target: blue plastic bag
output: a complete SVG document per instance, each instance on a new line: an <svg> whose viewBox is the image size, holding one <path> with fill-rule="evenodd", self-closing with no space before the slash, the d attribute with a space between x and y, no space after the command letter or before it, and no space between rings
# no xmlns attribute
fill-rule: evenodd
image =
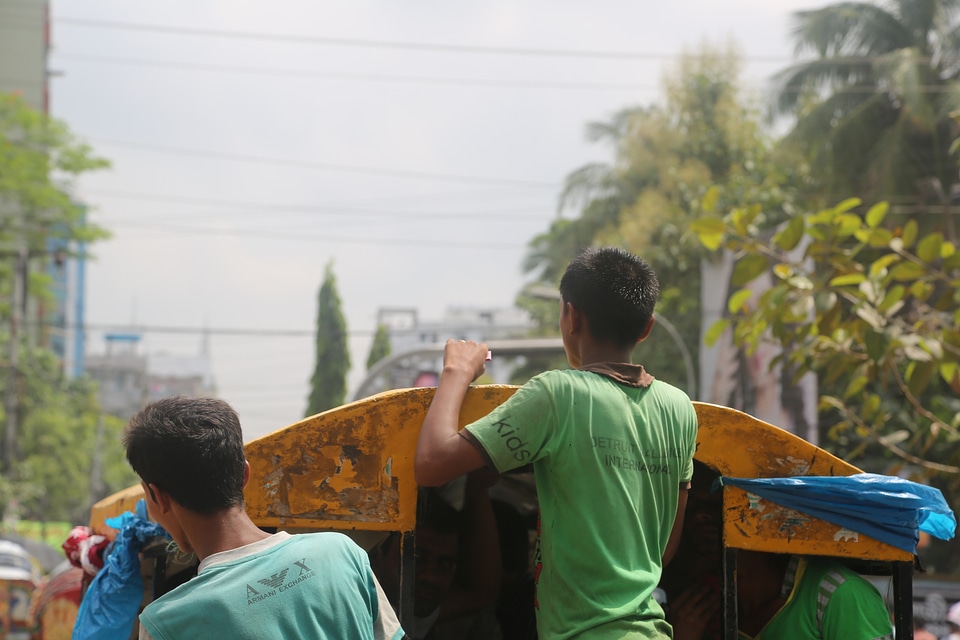
<svg viewBox="0 0 960 640"><path fill-rule="evenodd" d="M102 569L97 573L87 590L80 605L71 640L117 640L129 637L138 613L143 596L143 583L140 570L139 552L149 538L159 536L170 537L161 526L148 520L145 501L141 499L136 506L136 514L127 512L118 517L105 520L107 525L119 530Z"/></svg>
<svg viewBox="0 0 960 640"><path fill-rule="evenodd" d="M781 505L866 535L914 554L921 530L941 540L951 540L954 536L957 524L956 518L938 489L893 476L863 473L849 476L802 476L786 478L768 478L752 479L720 477L715 484L735 486Z"/></svg>

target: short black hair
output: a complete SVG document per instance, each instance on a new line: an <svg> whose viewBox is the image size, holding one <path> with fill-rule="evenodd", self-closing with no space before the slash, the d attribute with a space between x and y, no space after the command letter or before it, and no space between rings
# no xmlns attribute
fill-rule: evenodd
<svg viewBox="0 0 960 640"><path fill-rule="evenodd" d="M417 515L417 527L426 527L442 534L455 534L459 535L463 520L460 512L446 501L439 492L431 488L420 488L418 496Z"/></svg>
<svg viewBox="0 0 960 640"><path fill-rule="evenodd" d="M227 402L213 398L192 398L178 396L160 400L148 405L130 420L123 433L123 442L129 463L142 480L162 489L184 508L207 515L235 506L243 505L243 485L245 458L241 426L236 412Z"/></svg>
<svg viewBox="0 0 960 640"><path fill-rule="evenodd" d="M660 292L659 280L652 267L642 259L622 249L611 247L588 249L571 261L560 281L560 293L564 303L572 303L586 318L591 336L598 341L610 342L621 347L632 345L643 335L650 323Z"/></svg>

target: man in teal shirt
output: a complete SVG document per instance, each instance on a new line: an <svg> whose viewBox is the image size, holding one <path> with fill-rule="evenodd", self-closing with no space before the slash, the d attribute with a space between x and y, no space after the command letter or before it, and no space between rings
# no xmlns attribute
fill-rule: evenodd
<svg viewBox="0 0 960 640"><path fill-rule="evenodd" d="M122 436L128 461L140 478L149 515L168 532L183 553L195 553L200 562L198 576L149 604L140 615L140 640L264 640L287 638L308 638L320 640L400 640L404 634L368 563L367 553L339 532L293 535L282 532L271 535L258 528L245 511L243 489L250 476L238 415L227 403L217 399L173 397L150 404L130 420Z"/></svg>

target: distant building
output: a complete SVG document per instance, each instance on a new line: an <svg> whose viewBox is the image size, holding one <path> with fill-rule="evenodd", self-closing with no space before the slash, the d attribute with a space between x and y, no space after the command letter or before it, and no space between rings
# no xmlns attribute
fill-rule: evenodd
<svg viewBox="0 0 960 640"><path fill-rule="evenodd" d="M524 311L514 308L449 307L440 320L422 320L417 310L412 308L383 308L378 311L377 323L386 327L390 341L392 357L444 343L450 338L483 342L521 338L529 335L535 325ZM421 386L435 386L442 368L442 357L435 353L412 355L397 361L384 371L377 384L364 384L381 390ZM495 359L487 364L487 375L496 383L507 383L512 367L509 362Z"/></svg>
<svg viewBox="0 0 960 640"><path fill-rule="evenodd" d="M49 112L47 58L49 47L49 3L45 0L0 0L0 92L19 94L34 108L44 113Z"/></svg>
<svg viewBox="0 0 960 640"><path fill-rule="evenodd" d="M83 375L85 367L85 332L84 328L85 298L86 248L85 243L70 242L60 237L51 236L47 238L46 254L30 266L31 270L44 268L49 278L49 297L46 301L30 300L27 306L28 317L34 320L27 325L33 328L30 342L50 349L59 360L65 374L71 377Z"/></svg>
<svg viewBox="0 0 960 640"><path fill-rule="evenodd" d="M45 272L51 279L52 302L31 298L24 303L24 328L30 344L50 349L59 359L65 373L71 377L83 374L84 335L83 326L85 247L70 244L59 238L49 237L46 247L31 247L27 270L22 277L26 280L29 272ZM50 45L49 0L0 0L0 92L20 95L34 109L47 115L50 111L48 56Z"/></svg>
<svg viewBox="0 0 960 640"><path fill-rule="evenodd" d="M104 412L127 420L150 402L175 395L184 395L193 397L215 396L217 391L212 372L211 362L205 351L198 355L184 356L165 354L139 354L140 335L136 333L116 333L106 335L106 352L101 355L88 355L86 359L86 373L99 383L99 401Z"/></svg>

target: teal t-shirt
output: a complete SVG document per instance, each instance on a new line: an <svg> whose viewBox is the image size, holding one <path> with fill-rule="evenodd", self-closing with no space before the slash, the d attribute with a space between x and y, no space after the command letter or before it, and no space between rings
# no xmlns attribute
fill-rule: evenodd
<svg viewBox="0 0 960 640"><path fill-rule="evenodd" d="M691 480L697 427L696 411L684 392L655 379L645 386L631 386L594 372L566 370L542 373L525 384L511 398L488 415L466 427L500 473L533 462L540 512L537 575L538 628L540 640L671 637L662 609L651 597L661 575L663 554L675 519L680 484Z"/></svg>
<svg viewBox="0 0 960 640"><path fill-rule="evenodd" d="M784 590L789 600L752 640L893 640L893 631L890 616L882 597L875 587L860 575L839 563L824 559L800 558L788 569L784 583ZM750 636L740 632L741 640L751 640Z"/></svg>
<svg viewBox="0 0 960 640"><path fill-rule="evenodd" d="M208 558L217 562L202 564L198 575L147 606L140 616L141 630L156 640L260 640L298 638L317 640L398 640L404 636L391 609L380 611L386 599L381 598L366 553L348 537L337 533L322 533L291 535L281 533L263 541Z"/></svg>

